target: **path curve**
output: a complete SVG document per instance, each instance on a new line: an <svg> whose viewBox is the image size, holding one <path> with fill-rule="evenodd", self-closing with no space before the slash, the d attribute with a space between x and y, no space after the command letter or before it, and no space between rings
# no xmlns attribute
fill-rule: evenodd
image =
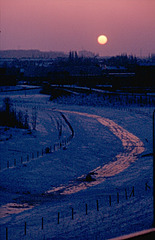
<svg viewBox="0 0 155 240"><path fill-rule="evenodd" d="M116 161L111 162L102 166L97 167L97 168L92 170L92 171L95 175L95 177L96 181L87 182L85 181L81 181L79 180L84 178L84 175L80 176L76 181L72 181L69 185L61 185L46 192L47 194L58 193L62 194L63 195L72 194L88 188L99 184L105 181L106 177L111 177L115 175L120 173L130 166L130 164L137 160L138 159L138 155L142 153L145 149L143 143L139 138L111 120L100 116L86 113L78 112L73 111L61 110L61 112L76 114L87 117L96 119L98 122L107 127L108 127L111 132L120 139L124 148L124 152L120 153L116 156Z"/></svg>

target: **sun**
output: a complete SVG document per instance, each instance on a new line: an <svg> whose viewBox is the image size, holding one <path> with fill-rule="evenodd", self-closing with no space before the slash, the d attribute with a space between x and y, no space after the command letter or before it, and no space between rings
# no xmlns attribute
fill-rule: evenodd
<svg viewBox="0 0 155 240"><path fill-rule="evenodd" d="M105 35L102 35L98 36L97 40L99 44L103 45L107 43L108 39Z"/></svg>

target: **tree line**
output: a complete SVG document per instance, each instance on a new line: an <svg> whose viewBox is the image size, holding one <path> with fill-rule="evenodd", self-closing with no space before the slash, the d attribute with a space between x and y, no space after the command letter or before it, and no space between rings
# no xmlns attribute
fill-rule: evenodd
<svg viewBox="0 0 155 240"><path fill-rule="evenodd" d="M0 124L1 126L14 127L24 129L30 129L30 126L28 113L27 110L24 114L22 111L16 111L15 107L14 109L13 106L12 101L9 97L5 97L3 101L3 105L1 109L0 110ZM37 115L36 113L32 115L32 126L34 130L36 127L36 121Z"/></svg>

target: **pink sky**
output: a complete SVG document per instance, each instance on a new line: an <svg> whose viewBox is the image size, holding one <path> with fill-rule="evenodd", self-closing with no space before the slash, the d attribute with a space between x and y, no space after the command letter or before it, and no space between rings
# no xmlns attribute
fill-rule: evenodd
<svg viewBox="0 0 155 240"><path fill-rule="evenodd" d="M1 50L10 49L39 49L45 51L63 51L67 52L71 50L87 50L97 53L102 56L110 56L125 53L129 54L147 56L151 53L155 53L155 0L0 0L1 14L0 25L1 35L0 44ZM104 33L108 38L108 43L105 45L99 45L97 42L97 36Z"/></svg>

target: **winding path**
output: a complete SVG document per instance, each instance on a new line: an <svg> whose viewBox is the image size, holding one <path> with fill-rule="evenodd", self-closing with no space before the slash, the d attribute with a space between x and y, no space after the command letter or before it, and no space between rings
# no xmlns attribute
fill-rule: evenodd
<svg viewBox="0 0 155 240"><path fill-rule="evenodd" d="M100 116L91 114L72 111L69 111L61 110L61 112L71 113L72 114L76 114L87 117L92 118L94 118L103 125L109 128L110 131L118 137L121 141L124 148L124 152L120 153L116 156L116 161L112 162L109 163L103 166L100 166L95 169L94 168L91 172L95 173L95 177L96 181L87 182L85 181L79 181L85 177L83 175L79 177L76 181L71 182L69 185L65 186L66 185L61 185L46 192L48 194L55 193L59 193L64 195L71 194L75 193L88 188L89 187L94 186L101 183L105 181L106 177L111 177L123 171L130 166L130 164L137 160L139 154L141 154L144 150L143 142L136 136L126 130L122 127L111 120Z"/></svg>
<svg viewBox="0 0 155 240"><path fill-rule="evenodd" d="M138 155L142 153L144 150L143 142L137 137L120 126L113 121L109 119L96 115L85 113L70 111L61 110L61 112L71 113L72 114L76 114L87 117L96 119L100 123L105 126L109 128L110 131L118 137L121 141L124 148L124 151L116 156L116 161L111 162L103 166L99 166L91 171L95 174L95 181L88 182L82 180L86 177L83 175L74 181L73 181L68 185L63 185L63 184L58 187L53 188L45 193L45 195L52 194L59 194L66 195L75 193L88 188L99 184L103 182L107 177L111 177L123 171L130 166L130 164L138 159ZM1 207L1 217L5 217L14 213L19 213L32 208L32 206L26 203L22 204L9 203ZM71 138L74 136L74 131L72 127L68 121L62 113L60 114L64 119L68 125L72 133ZM9 213L8 211L9 208Z"/></svg>

